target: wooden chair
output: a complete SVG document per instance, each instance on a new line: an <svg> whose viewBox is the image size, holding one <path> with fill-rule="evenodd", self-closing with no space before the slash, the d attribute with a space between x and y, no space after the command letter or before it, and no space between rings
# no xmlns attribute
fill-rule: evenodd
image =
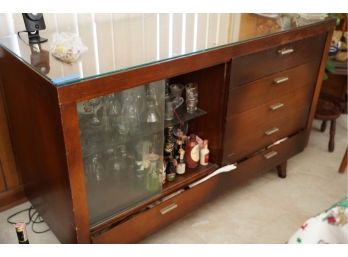
<svg viewBox="0 0 348 257"><path fill-rule="evenodd" d="M321 120L322 120L321 128L321 132L325 131L327 126L327 122L330 121L331 122L330 127L330 135L328 147L329 152L333 152L334 150L334 139L336 131L336 120L341 114L341 110L339 104L338 104L334 101L333 101L328 97L323 96L325 95L321 95L319 99L317 109L315 114L315 118Z"/></svg>

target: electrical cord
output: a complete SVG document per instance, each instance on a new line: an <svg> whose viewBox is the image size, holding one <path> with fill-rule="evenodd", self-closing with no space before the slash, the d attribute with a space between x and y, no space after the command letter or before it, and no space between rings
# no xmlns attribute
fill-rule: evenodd
<svg viewBox="0 0 348 257"><path fill-rule="evenodd" d="M32 207L34 206L30 206L30 207L23 210L17 212L11 215L7 218L7 222L10 224L15 225L17 222L10 220L12 219L18 215L27 211L28 213L28 221L25 222L26 225L30 225L31 223L31 228L33 232L39 234L44 233L50 230L49 228L45 230L41 230L41 231L35 229L34 226L36 225L44 222L43 218L39 215L39 213Z"/></svg>

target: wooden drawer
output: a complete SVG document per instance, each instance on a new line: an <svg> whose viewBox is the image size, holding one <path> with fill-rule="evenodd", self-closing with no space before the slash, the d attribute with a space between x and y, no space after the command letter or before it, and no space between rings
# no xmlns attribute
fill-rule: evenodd
<svg viewBox="0 0 348 257"><path fill-rule="evenodd" d="M290 138L286 141L267 150L237 165L237 169L231 172L218 175L200 184L193 188L186 190L182 193L152 208L142 212L132 217L126 221L110 229L98 234L92 234L91 239L93 243L132 243L137 242L161 228L184 216L191 211L199 207L224 191L238 186L242 186L244 182L257 176L263 171L266 171L279 164L285 161L290 157L303 150L304 132ZM271 152L273 156L271 158L267 157Z"/></svg>
<svg viewBox="0 0 348 257"><path fill-rule="evenodd" d="M233 162L237 161L251 154L260 149L269 145L282 138L290 135L300 130L305 128L310 104L309 100L312 95L307 91L302 91L295 93L291 93L275 100L270 101L258 107L239 114L232 115L227 118L225 131L224 152L224 159Z"/></svg>
<svg viewBox="0 0 348 257"><path fill-rule="evenodd" d="M150 209L144 211L136 215L112 228L101 233L92 235L91 239L93 243L133 243L139 241L149 235L185 215L203 204L216 195L220 190L219 183L220 183L218 179L213 178L191 189L189 189L180 194L169 199Z"/></svg>
<svg viewBox="0 0 348 257"><path fill-rule="evenodd" d="M266 171L286 161L290 158L304 149L304 144L306 135L305 132L301 132L294 135L283 142L277 145L275 145L258 153L244 161L237 164L236 172L249 172L249 170L253 170L256 172ZM231 172L230 177L234 176ZM227 160L225 163L229 163Z"/></svg>
<svg viewBox="0 0 348 257"><path fill-rule="evenodd" d="M325 42L325 34L321 34L321 35L304 39L302 40L289 43L266 50L245 56L238 57L232 60L231 77L231 86L236 86L250 82L271 74L277 72L288 69L292 67L316 60L319 62L322 56L322 52Z"/></svg>
<svg viewBox="0 0 348 257"><path fill-rule="evenodd" d="M316 78L320 62L316 61L313 62L307 63L288 70L276 73L256 81L237 87L231 87L229 91L229 95L227 111L227 115L243 112L273 99L276 99L291 92L300 91L298 90L312 92L316 82ZM278 84L277 85L275 81L284 81Z"/></svg>

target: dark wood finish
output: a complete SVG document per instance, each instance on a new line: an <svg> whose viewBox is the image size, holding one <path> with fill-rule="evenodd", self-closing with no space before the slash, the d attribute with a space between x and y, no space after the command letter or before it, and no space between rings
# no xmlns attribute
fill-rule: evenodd
<svg viewBox="0 0 348 257"><path fill-rule="evenodd" d="M297 132L298 131L305 128L308 115L310 95L305 91L299 91L301 92L291 93L278 98L250 110L227 117L226 125L224 151L224 163L238 161L243 158L264 147L273 143L282 138ZM280 103L285 105L284 106L273 111L269 108ZM265 134L274 128L279 130L269 135Z"/></svg>
<svg viewBox="0 0 348 257"><path fill-rule="evenodd" d="M348 157L348 149L347 149L343 156L339 169L339 173L344 173L347 168L348 161L347 163Z"/></svg>
<svg viewBox="0 0 348 257"><path fill-rule="evenodd" d="M341 111L346 113L347 111L347 67L345 67L345 74L335 74L329 73L328 75L328 79L323 81L323 84L321 90L321 95L325 95L333 99L340 104L341 110Z"/></svg>
<svg viewBox="0 0 348 257"><path fill-rule="evenodd" d="M325 40L325 35L321 33L321 35L285 44L263 51L253 54L235 58L233 62L231 77L232 83L235 85L239 85L247 83L268 75L277 72L317 59L320 59L320 54L318 57L318 53L321 53ZM282 55L277 52L283 49L293 49L292 53Z"/></svg>
<svg viewBox="0 0 348 257"><path fill-rule="evenodd" d="M224 190L241 184L248 179L283 163L293 155L302 151L307 140L320 88L320 84L334 21L330 20L287 32L280 33L249 41L166 61L60 87L55 87L4 49L0 49L0 74L2 81L2 87L10 120L10 130L16 161L23 178L26 195L47 222L60 241L72 243L97 242L133 242L139 240L203 204ZM191 130L210 140L211 162L221 164L224 146L230 138L226 136L225 122L227 110L227 103L230 87L232 66L229 60L248 55L262 53L271 47L275 49L282 45L297 44L302 47L298 41L307 39L316 36L326 42L324 52L319 54L321 63L307 123L306 131L292 135L288 132L286 141L271 147L266 145L238 163L237 171L217 176L200 185L186 191L149 210L143 208L150 204L154 204L157 200L137 206L130 210L119 223L106 221L94 228L90 227L89 221L83 172L81 148L76 110L76 103L80 101L130 88L157 80L176 77L172 81L189 82L198 82L200 95L199 106L208 113L191 123ZM266 65L265 61L257 62L263 73L251 74L252 79L308 62L317 61L312 53L303 53L304 57L295 57L290 66L284 62L278 70ZM158 218L158 212L171 201L176 201L182 206ZM171 189L185 188L189 180L184 180ZM309 51L320 52L315 50L320 43L315 42ZM241 67L235 66L238 70L255 65L249 62L248 66ZM264 101L252 108L257 108L268 101ZM309 108L307 104L302 102L303 108Z"/></svg>
<svg viewBox="0 0 348 257"><path fill-rule="evenodd" d="M286 173L287 169L286 171L287 166L287 162L285 162L281 163L282 164L276 166L278 174L279 177L282 178L286 178L287 172Z"/></svg>
<svg viewBox="0 0 348 257"><path fill-rule="evenodd" d="M2 164L0 160L0 193L6 190L6 185L4 173L2 168Z"/></svg>
<svg viewBox="0 0 348 257"><path fill-rule="evenodd" d="M180 194L171 198L148 210L144 211L113 228L103 233L92 234L92 243L132 243L137 242L161 228L184 216L186 214L201 206L208 201L215 197L222 192L235 187L240 186L248 180L258 175L274 166L284 162L287 158L303 150L303 139L304 133L300 133L285 142L259 154L239 164L236 170L216 176L192 188L187 190ZM272 158L265 161L264 155L271 151L277 151L278 154ZM162 216L161 210L177 204L177 207Z"/></svg>
<svg viewBox="0 0 348 257"><path fill-rule="evenodd" d="M334 140L336 129L336 120L341 114L340 106L336 103L328 98L327 98L321 97L323 98L319 98L317 109L315 114L315 118L320 120L324 120L321 126L321 131L324 132L326 127L326 121L330 121L330 133L328 148L329 152L333 152L334 150Z"/></svg>
<svg viewBox="0 0 348 257"><path fill-rule="evenodd" d="M336 120L332 120L330 126L330 135L328 148L329 152L333 152L334 150L335 145L335 141L334 137L335 139L336 127Z"/></svg>
<svg viewBox="0 0 348 257"><path fill-rule="evenodd" d="M327 121L325 120L323 120L321 125L320 130L321 132L325 132L325 131L327 127Z"/></svg>
<svg viewBox="0 0 348 257"><path fill-rule="evenodd" d="M61 121L65 146L69 181L70 185L71 200L74 207L74 219L76 234L76 241L79 243L90 243L89 230L89 220L87 202L87 197L83 164L80 139L80 131L77 113L76 104L69 104L61 107Z"/></svg>
<svg viewBox="0 0 348 257"><path fill-rule="evenodd" d="M316 77L320 63L316 61L308 63L304 64L291 69L276 73L253 82L247 84L236 86L232 80L230 86L227 115L230 116L231 114L243 112L250 109L258 106L266 102L277 99L291 92L300 91L306 91L312 95L314 87L316 81ZM274 79L281 77L288 77L289 80L278 85L274 85ZM232 70L234 66L234 62L232 62Z"/></svg>
<svg viewBox="0 0 348 257"><path fill-rule="evenodd" d="M7 190L3 192L0 192L0 212L27 201L27 199L25 195L23 186L17 186L17 187L10 189L12 190Z"/></svg>
<svg viewBox="0 0 348 257"><path fill-rule="evenodd" d="M22 202L26 200L23 192L23 188L21 185L21 179L17 171L11 143L10 139L6 112L5 108L4 101L1 90L0 91L0 210L4 210L14 205ZM1 79L0 82L1 85Z"/></svg>
<svg viewBox="0 0 348 257"><path fill-rule="evenodd" d="M0 60L3 96L6 100L6 108L9 118L9 125L17 167L22 176L26 195L33 205L44 219L61 242L76 242L76 229L73 216L74 208L72 204L72 197L70 191L69 177L66 164L66 152L64 146L57 91L53 86L19 60L0 48L2 56Z"/></svg>
<svg viewBox="0 0 348 257"><path fill-rule="evenodd" d="M328 53L331 42L333 30L328 30L327 34L326 32L326 37L325 46L322 52L321 56L321 60L315 87L314 93L312 98L310 110L308 119L307 123L306 134L307 132L306 142L306 146L308 145L309 137L312 126L313 119L314 117L321 88L322 84L322 81L325 69L326 64L328 57Z"/></svg>

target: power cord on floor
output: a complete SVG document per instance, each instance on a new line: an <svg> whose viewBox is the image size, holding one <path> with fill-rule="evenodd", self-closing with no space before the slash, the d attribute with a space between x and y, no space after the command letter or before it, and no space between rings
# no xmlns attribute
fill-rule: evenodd
<svg viewBox="0 0 348 257"><path fill-rule="evenodd" d="M34 228L35 225L38 224L43 223L44 221L42 217L39 214L33 207L34 206L30 206L30 207L23 210L17 212L11 215L7 218L7 222L10 224L11 224L15 225L17 222L10 220L13 218L22 213L27 212L28 212L28 221L24 223L27 225L30 225L31 223L31 228L34 233L38 233L39 234L44 233L50 230L49 228L45 230L39 231Z"/></svg>

